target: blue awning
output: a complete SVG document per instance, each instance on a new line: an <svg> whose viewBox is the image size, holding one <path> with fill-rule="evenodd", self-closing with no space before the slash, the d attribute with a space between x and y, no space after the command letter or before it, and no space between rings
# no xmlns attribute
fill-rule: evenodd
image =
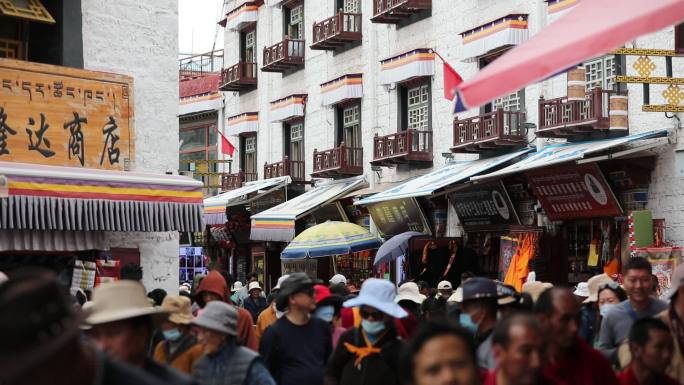
<svg viewBox="0 0 684 385"><path fill-rule="evenodd" d="M470 161L462 161L452 162L437 170L410 180L398 186L362 199L356 202L357 205L364 205L397 199L423 196L427 196L432 194L439 189L452 184L465 181L474 176L512 160L529 152L532 149L525 149L513 153L495 157Z"/></svg>
<svg viewBox="0 0 684 385"><path fill-rule="evenodd" d="M611 149L641 140L666 137L668 132L664 130L654 130L612 139L597 140L580 142L565 143L550 145L520 161L509 166L488 174L473 177L472 180L481 180L504 176L533 169L567 162L580 160L589 154L596 153Z"/></svg>

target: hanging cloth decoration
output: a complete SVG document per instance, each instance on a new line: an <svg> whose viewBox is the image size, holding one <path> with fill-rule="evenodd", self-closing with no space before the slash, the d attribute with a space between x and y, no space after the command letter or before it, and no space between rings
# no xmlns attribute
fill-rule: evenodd
<svg viewBox="0 0 684 385"><path fill-rule="evenodd" d="M458 246L456 241L452 239L449 243L450 257L447 265L443 273L442 274L442 278L445 278L449 272L456 258L456 255L458 250Z"/></svg>
<svg viewBox="0 0 684 385"><path fill-rule="evenodd" d="M538 237L538 233L524 233L519 236L519 245L512 259L505 278L504 283L513 286L518 292L522 291L522 286L526 279L529 272L529 263L534 257L536 253L536 245Z"/></svg>

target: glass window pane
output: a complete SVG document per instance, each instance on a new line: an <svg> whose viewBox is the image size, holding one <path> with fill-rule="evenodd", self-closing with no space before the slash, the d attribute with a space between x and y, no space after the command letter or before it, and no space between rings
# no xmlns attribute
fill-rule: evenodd
<svg viewBox="0 0 684 385"><path fill-rule="evenodd" d="M180 131L179 137L181 142L180 151L185 151L197 148L202 148L206 146L206 128L197 128L199 129L188 130L184 130Z"/></svg>

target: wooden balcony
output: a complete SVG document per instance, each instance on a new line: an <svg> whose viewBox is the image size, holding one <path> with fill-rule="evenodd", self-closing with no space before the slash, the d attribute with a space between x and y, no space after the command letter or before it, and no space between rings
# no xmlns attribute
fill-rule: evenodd
<svg viewBox="0 0 684 385"><path fill-rule="evenodd" d="M609 97L615 91L596 88L586 94L585 100L568 101L566 97L546 100L540 97L539 104L539 123L536 136L547 138L561 138L584 137L608 134L610 125L609 119L610 111Z"/></svg>
<svg viewBox="0 0 684 385"><path fill-rule="evenodd" d="M322 151L314 150L313 158L314 158L312 177L323 177L330 178L354 176L363 174L363 148L357 147L346 147L343 141L340 146L332 149Z"/></svg>
<svg viewBox="0 0 684 385"><path fill-rule="evenodd" d="M351 42L361 41L362 37L361 26L362 15L355 13L339 13L313 25L313 43L310 48L316 50L334 50Z"/></svg>
<svg viewBox="0 0 684 385"><path fill-rule="evenodd" d="M241 171L237 173L223 175L221 182L222 190L225 191L233 190L239 188L243 186L244 182L249 182L254 181L258 179L257 173L246 173Z"/></svg>
<svg viewBox="0 0 684 385"><path fill-rule="evenodd" d="M387 166L402 163L428 163L432 162L433 158L432 131L421 131L412 129L384 136L375 135L374 140L374 160L370 163L374 165Z"/></svg>
<svg viewBox="0 0 684 385"><path fill-rule="evenodd" d="M453 125L453 143L452 152L465 153L475 153L520 147L527 144L526 131L523 125L525 122L525 113L518 111L505 111L502 109L498 109L494 112L465 119L461 119L455 118Z"/></svg>
<svg viewBox="0 0 684 385"><path fill-rule="evenodd" d="M292 181L299 182L305 181L305 162L301 161L289 160L286 156L285 159L279 162L268 164L267 162L264 166L264 179L286 176L291 176Z"/></svg>
<svg viewBox="0 0 684 385"><path fill-rule="evenodd" d="M221 71L221 84L219 88L222 91L240 91L253 88L256 88L257 82L257 64L250 62L242 62L242 61Z"/></svg>
<svg viewBox="0 0 684 385"><path fill-rule="evenodd" d="M284 72L304 65L305 45L305 41L301 40L285 38L284 40L270 47L265 47L263 53L263 64L262 71L267 72Z"/></svg>
<svg viewBox="0 0 684 385"><path fill-rule="evenodd" d="M432 8L432 0L373 0L373 15L371 18L371 22L375 23L396 24L412 15Z"/></svg>

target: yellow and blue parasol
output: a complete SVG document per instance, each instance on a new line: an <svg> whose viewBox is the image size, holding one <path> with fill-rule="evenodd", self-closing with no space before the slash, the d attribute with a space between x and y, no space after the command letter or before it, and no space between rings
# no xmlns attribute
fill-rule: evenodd
<svg viewBox="0 0 684 385"><path fill-rule="evenodd" d="M281 259L294 259L313 258L348 254L352 252L374 249L378 248L383 243L380 239L361 226L348 222L328 221L305 230L291 241L281 254Z"/></svg>

